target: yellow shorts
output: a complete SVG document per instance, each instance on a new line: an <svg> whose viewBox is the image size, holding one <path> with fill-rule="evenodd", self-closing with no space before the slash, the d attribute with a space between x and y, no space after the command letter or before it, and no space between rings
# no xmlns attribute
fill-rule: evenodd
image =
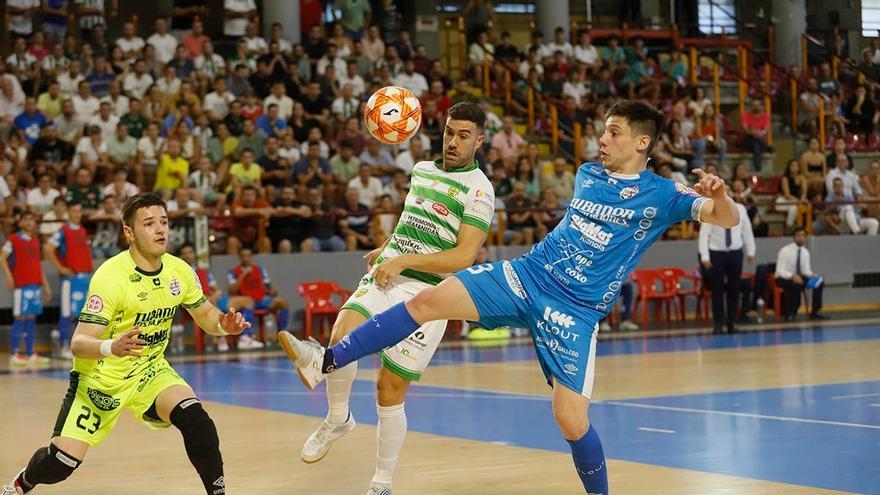
<svg viewBox="0 0 880 495"><path fill-rule="evenodd" d="M150 415L146 414L160 393L171 386L176 385L190 386L173 369L167 361L163 359L149 367L132 379L119 381L100 380L82 375L76 371L70 373L70 384L57 419L53 435L76 439L93 446L98 445L106 439L115 425L123 408L128 409L137 419L151 428L168 428L170 424Z"/></svg>

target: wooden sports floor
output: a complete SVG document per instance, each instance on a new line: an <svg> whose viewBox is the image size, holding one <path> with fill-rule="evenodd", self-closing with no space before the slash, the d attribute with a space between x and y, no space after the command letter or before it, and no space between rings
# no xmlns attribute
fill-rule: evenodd
<svg viewBox="0 0 880 495"><path fill-rule="evenodd" d="M592 419L604 442L612 494L773 494L880 493L880 320L863 320L750 331L733 336L696 333L604 339L600 341ZM542 377L529 339L488 346L454 345L440 349L422 382L412 387L406 406L410 428L395 477L394 494L578 494L583 492L550 411L549 390ZM175 367L192 385L219 426L229 494L364 494L372 474L375 449L375 357L363 360L353 391L352 410L359 424L352 433L338 442L324 460L312 466L300 462L299 449L326 411L324 388L309 393L301 384L289 363L276 352L266 354L175 360ZM37 488L33 494L189 495L203 493L176 430L149 431L125 412L112 436L101 446L90 451L83 466L64 484ZM49 370L0 371L2 443L0 473L4 481L18 472L36 448L47 443L67 382L66 364L58 360Z"/></svg>

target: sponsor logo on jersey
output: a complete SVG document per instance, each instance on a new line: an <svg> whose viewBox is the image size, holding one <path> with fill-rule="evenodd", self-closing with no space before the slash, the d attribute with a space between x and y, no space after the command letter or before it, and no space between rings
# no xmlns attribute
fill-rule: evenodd
<svg viewBox="0 0 880 495"><path fill-rule="evenodd" d="M138 299L142 301L146 299L148 295L148 293L143 291L138 294L137 295Z"/></svg>
<svg viewBox="0 0 880 495"><path fill-rule="evenodd" d="M96 294L91 295L86 304L86 311L93 313L100 313L103 309L103 301L101 297Z"/></svg>
<svg viewBox="0 0 880 495"><path fill-rule="evenodd" d="M578 371L578 367L570 363L566 363L563 367L566 374L568 374L575 375Z"/></svg>
<svg viewBox="0 0 880 495"><path fill-rule="evenodd" d="M604 231L601 226L593 222L589 222L577 215L572 215L571 220L571 227L579 232L583 241L592 247L603 252L613 237L612 233Z"/></svg>
<svg viewBox="0 0 880 495"><path fill-rule="evenodd" d="M559 325L567 329L576 324L572 316L571 316L553 309L546 305L543 317L545 321L551 322L553 324Z"/></svg>
<svg viewBox="0 0 880 495"><path fill-rule="evenodd" d="M485 216L491 215L494 211L494 204L489 201L488 197L476 198L473 203L472 208L477 214Z"/></svg>
<svg viewBox="0 0 880 495"><path fill-rule="evenodd" d="M481 198L487 196L487 194L485 191L478 189L475 193L475 198Z"/></svg>
<svg viewBox="0 0 880 495"><path fill-rule="evenodd" d="M448 216L449 212L449 210L446 206L441 203L432 203L432 208L434 211L442 216Z"/></svg>
<svg viewBox="0 0 880 495"><path fill-rule="evenodd" d="M426 198L424 195L416 195L414 198L416 205L417 205L421 206L424 202Z"/></svg>
<svg viewBox="0 0 880 495"><path fill-rule="evenodd" d="M506 261L502 263L505 279L509 287L514 294L521 299L525 300L527 295L523 285L520 279L510 263Z"/></svg>
<svg viewBox="0 0 880 495"><path fill-rule="evenodd" d="M135 283L137 283L141 281L142 279L141 275L137 273L132 273L129 278L130 282Z"/></svg>
<svg viewBox="0 0 880 495"><path fill-rule="evenodd" d="M594 181L590 178L586 178L582 183L582 187L586 188L590 188L594 183Z"/></svg>
<svg viewBox="0 0 880 495"><path fill-rule="evenodd" d="M677 191L683 194L694 196L701 196L695 190L689 187L678 182L674 182Z"/></svg>
<svg viewBox="0 0 880 495"><path fill-rule="evenodd" d="M633 219L635 215L635 210L610 206L581 199L573 199L569 205L588 218L599 221L608 222L623 226L629 226L629 221Z"/></svg>
<svg viewBox="0 0 880 495"><path fill-rule="evenodd" d="M164 329L160 331L147 334L141 334L137 337L146 341L146 347L152 347L160 344L167 340L169 336L169 329Z"/></svg>
<svg viewBox="0 0 880 495"><path fill-rule="evenodd" d="M179 280L175 277L173 278L172 278L169 284L170 293L174 296L178 296L181 292L181 288Z"/></svg>
<svg viewBox="0 0 880 495"><path fill-rule="evenodd" d="M405 222L409 225L416 229L429 234L436 236L440 235L438 227L430 220L420 218L413 215L407 215Z"/></svg>
<svg viewBox="0 0 880 495"><path fill-rule="evenodd" d="M552 312L548 315L545 309L545 318L536 322L537 329L566 341L576 342L580 335L567 329L576 323L570 316L556 312L558 321L560 317L566 317L560 322L555 322L547 316L552 316L554 312Z"/></svg>
<svg viewBox="0 0 880 495"><path fill-rule="evenodd" d="M620 198L623 200L627 200L632 198L638 193L639 189L638 185L633 185L625 188L620 191Z"/></svg>
<svg viewBox="0 0 880 495"><path fill-rule="evenodd" d="M160 287L161 285L161 280L157 277L152 279L152 282L155 287Z"/></svg>
<svg viewBox="0 0 880 495"><path fill-rule="evenodd" d="M136 313L133 325L143 328L147 327L160 325L172 319L176 311L177 307L175 306L170 306L153 310L147 313Z"/></svg>
<svg viewBox="0 0 880 495"><path fill-rule="evenodd" d="M574 359L579 358L579 352L568 348L564 344L560 343L558 339L554 338L548 338L541 335L536 335L536 343L540 346L545 347L553 353L562 355L567 358Z"/></svg>
<svg viewBox="0 0 880 495"><path fill-rule="evenodd" d="M117 408L120 404L120 400L97 390L92 388L88 388L87 393L93 404L99 409L103 411L111 411Z"/></svg>
<svg viewBox="0 0 880 495"><path fill-rule="evenodd" d="M352 295L356 298L358 298L364 296L369 291L369 287L361 287Z"/></svg>

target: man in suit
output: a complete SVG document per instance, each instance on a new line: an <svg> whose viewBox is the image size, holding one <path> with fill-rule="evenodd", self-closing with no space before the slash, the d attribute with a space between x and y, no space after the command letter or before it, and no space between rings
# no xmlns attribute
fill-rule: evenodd
<svg viewBox="0 0 880 495"><path fill-rule="evenodd" d="M808 236L803 228L797 228L794 233L794 242L782 247L779 251L777 257L775 276L777 285L785 290L785 296L782 311L785 321L794 321L800 305L800 293L805 287L812 288L812 308L810 314L810 319L823 319L828 318L821 313L822 304L823 278L812 271L809 250L804 246Z"/></svg>

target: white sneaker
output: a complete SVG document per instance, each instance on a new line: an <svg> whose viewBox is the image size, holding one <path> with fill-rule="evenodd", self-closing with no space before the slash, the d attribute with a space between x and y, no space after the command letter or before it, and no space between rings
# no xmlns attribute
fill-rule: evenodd
<svg viewBox="0 0 880 495"><path fill-rule="evenodd" d="M229 351L229 347L225 336L218 341L217 346L217 351L223 353L227 352Z"/></svg>
<svg viewBox="0 0 880 495"><path fill-rule="evenodd" d="M25 366L28 364L28 360L22 355L17 353L10 356L9 361L11 366Z"/></svg>
<svg viewBox="0 0 880 495"><path fill-rule="evenodd" d="M306 463L315 463L323 459L327 454L333 442L353 430L356 425L356 423L350 411L348 418L343 424L334 424L325 419L317 430L310 435L303 447L301 451L301 458Z"/></svg>
<svg viewBox="0 0 880 495"><path fill-rule="evenodd" d="M24 493L19 484L18 481L19 476L24 472L23 468L13 479L3 486L2 492L0 492L0 495L23 495Z"/></svg>
<svg viewBox="0 0 880 495"><path fill-rule="evenodd" d="M373 482L371 482L370 488L366 495L392 495L392 491L390 486L388 486Z"/></svg>
<svg viewBox="0 0 880 495"><path fill-rule="evenodd" d="M241 350L252 350L261 349L264 347L264 343L261 342L248 335L242 335L239 339L238 348Z"/></svg>
<svg viewBox="0 0 880 495"><path fill-rule="evenodd" d="M41 356L35 353L28 357L28 364L33 365L47 365L50 363L50 359L47 357Z"/></svg>
<svg viewBox="0 0 880 495"><path fill-rule="evenodd" d="M324 380L326 376L322 371L322 367L325 351L326 351L316 340L312 339L305 341L298 339L288 332L284 331L277 332L278 341L296 368L301 379L308 389L312 389Z"/></svg>
<svg viewBox="0 0 880 495"><path fill-rule="evenodd" d="M60 353L60 357L64 359L73 359L73 355L71 349L68 347L63 347Z"/></svg>
<svg viewBox="0 0 880 495"><path fill-rule="evenodd" d="M639 330L639 326L633 322L628 320L625 320L620 323L620 329L623 331L635 331Z"/></svg>
<svg viewBox="0 0 880 495"><path fill-rule="evenodd" d="M608 332L612 331L612 327L610 325L607 321L604 321L600 323L599 327L599 331L602 332Z"/></svg>

